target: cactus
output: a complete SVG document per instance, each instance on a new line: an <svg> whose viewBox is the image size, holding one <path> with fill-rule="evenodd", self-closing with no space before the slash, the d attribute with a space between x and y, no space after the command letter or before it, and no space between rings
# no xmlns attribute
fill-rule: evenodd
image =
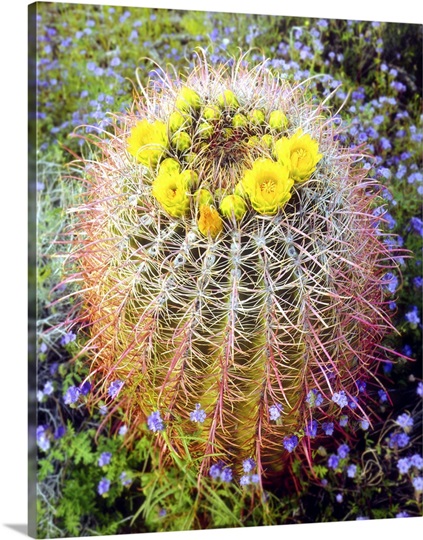
<svg viewBox="0 0 423 540"><path fill-rule="evenodd" d="M143 436L146 426L156 434L164 454L169 447L177 455L194 455L200 478L221 460L239 473L244 460L254 459L260 479L283 473L284 463L298 445L310 456L310 443L323 424L348 413L351 422L373 418L360 398L358 381L368 379L387 350L381 341L392 328L383 289L385 273L398 265L382 238L379 224L384 218L371 212L378 201L378 186L360 165L361 153L339 145L339 126L324 103L313 103L302 84L294 85L268 71L264 63L249 68L244 57L214 69L200 53L194 67L183 82L166 74L141 90L131 110L117 119L114 133L95 141L102 152L101 160L83 162L87 186L84 202L78 208L80 221L72 232L75 244L72 261L78 266L74 278L80 285L81 306L75 321L89 336L83 352L91 367L92 405L107 403L111 412L119 410L129 428L127 438Z"/></svg>

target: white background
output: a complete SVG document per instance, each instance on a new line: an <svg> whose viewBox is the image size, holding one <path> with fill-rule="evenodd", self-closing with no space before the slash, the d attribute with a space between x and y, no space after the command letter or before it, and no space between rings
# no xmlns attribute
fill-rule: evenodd
<svg viewBox="0 0 423 540"><path fill-rule="evenodd" d="M0 53L0 127L1 144L0 187L0 341L1 347L0 370L0 540L22 538L27 522L27 268L27 30L27 3L22 0L3 0L1 8ZM288 2L281 0L240 1L230 0L205 0L201 3L193 0L178 0L168 1L117 0L108 3L115 5L269 14L418 23L423 24L423 13L416 0L402 0L393 2L364 0L337 1L321 0L299 0ZM218 533L220 538L243 539L255 538L256 534L264 534L269 538L279 538L284 535L316 540L341 537L346 540L361 536L386 539L413 538L418 530L422 530L423 520L419 518L342 523L283 526L260 529L240 529L162 534L134 535L134 539L166 538L211 539ZM100 537L113 540L121 536ZM78 3L101 3L82 1Z"/></svg>

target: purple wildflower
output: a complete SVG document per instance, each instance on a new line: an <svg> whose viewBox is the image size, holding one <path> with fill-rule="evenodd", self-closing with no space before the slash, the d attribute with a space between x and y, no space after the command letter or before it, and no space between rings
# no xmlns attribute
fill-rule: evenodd
<svg viewBox="0 0 423 540"><path fill-rule="evenodd" d="M308 437L312 438L316 437L318 428L318 424L316 420L310 420L306 426L305 429L305 433Z"/></svg>
<svg viewBox="0 0 423 540"><path fill-rule="evenodd" d="M225 464L221 461L219 461L219 462L211 466L210 469L209 474L212 478L217 479L220 475Z"/></svg>
<svg viewBox="0 0 423 540"><path fill-rule="evenodd" d="M283 408L281 404L277 403L269 407L269 416L270 420L275 420L279 419L283 410Z"/></svg>
<svg viewBox="0 0 423 540"><path fill-rule="evenodd" d="M366 430L368 429L370 424L369 424L368 420L364 419L360 422L361 429Z"/></svg>
<svg viewBox="0 0 423 540"><path fill-rule="evenodd" d="M411 516L407 513L408 512L403 511L398 513L397 513L395 517L398 518L406 518Z"/></svg>
<svg viewBox="0 0 423 540"><path fill-rule="evenodd" d="M64 396L64 403L67 405L73 404L77 402L80 396L80 389L75 386L70 386L72 387L69 387Z"/></svg>
<svg viewBox="0 0 423 540"><path fill-rule="evenodd" d="M348 416L346 415L342 415L339 420L339 423L340 427L343 427L347 426L348 422Z"/></svg>
<svg viewBox="0 0 423 540"><path fill-rule="evenodd" d="M251 475L251 482L254 483L259 483L260 479L260 478L259 474L255 474Z"/></svg>
<svg viewBox="0 0 423 540"><path fill-rule="evenodd" d="M397 467L401 475L402 474L407 474L411 466L411 464L408 458L400 458L397 463Z"/></svg>
<svg viewBox="0 0 423 540"><path fill-rule="evenodd" d="M342 503L343 501L343 495L340 493L338 493L335 498L338 503Z"/></svg>
<svg viewBox="0 0 423 540"><path fill-rule="evenodd" d="M414 454L414 455L410 457L410 461L411 465L421 470L423 469L423 458L422 456L418 454Z"/></svg>
<svg viewBox="0 0 423 540"><path fill-rule="evenodd" d="M124 381L116 380L112 382L109 387L108 392L109 395L112 399L115 398L121 389L124 383L122 382Z"/></svg>
<svg viewBox="0 0 423 540"><path fill-rule="evenodd" d="M389 437L388 444L389 448L391 449L402 448L406 446L409 442L409 436L405 433L394 433Z"/></svg>
<svg viewBox="0 0 423 540"><path fill-rule="evenodd" d="M206 420L206 415L205 411L201 408L201 404L199 403L198 402L195 406L195 410L194 411L190 413L190 417L191 421L196 422L202 423Z"/></svg>
<svg viewBox="0 0 423 540"><path fill-rule="evenodd" d="M43 390L43 394L46 395L50 395L54 392L54 388L52 383L51 381L47 381L44 386Z"/></svg>
<svg viewBox="0 0 423 540"><path fill-rule="evenodd" d="M155 411L151 413L147 419L147 424L149 429L154 432L163 430L164 426L163 421L160 414L160 411Z"/></svg>
<svg viewBox="0 0 423 540"><path fill-rule="evenodd" d="M341 409L348 404L348 400L346 394L344 390L339 391L341 392L334 393L332 397L332 401L340 406Z"/></svg>
<svg viewBox="0 0 423 540"><path fill-rule="evenodd" d="M346 470L348 478L354 478L356 474L357 470L357 466L353 464L352 464L348 466Z"/></svg>
<svg viewBox="0 0 423 540"><path fill-rule="evenodd" d="M221 472L220 474L220 478L223 482L227 482L227 483L231 482L233 478L233 474L231 468L227 467L224 467Z"/></svg>
<svg viewBox="0 0 423 540"><path fill-rule="evenodd" d="M348 455L350 450L347 444L341 444L338 448L337 452L338 456L342 459L347 458Z"/></svg>
<svg viewBox="0 0 423 540"><path fill-rule="evenodd" d="M423 477L414 477L412 480L413 487L414 487L416 491L420 492L423 491Z"/></svg>
<svg viewBox="0 0 423 540"><path fill-rule="evenodd" d="M337 455L333 454L329 456L327 463L328 467L331 468L335 469L338 467L339 463L339 458Z"/></svg>
<svg viewBox="0 0 423 540"><path fill-rule="evenodd" d="M417 306L413 306L412 310L406 313L405 316L406 320L413 326L417 326L421 322L418 314L418 310Z"/></svg>
<svg viewBox="0 0 423 540"><path fill-rule="evenodd" d="M128 429L126 425L122 425L119 429L118 433L119 433L120 436L124 436L127 433Z"/></svg>
<svg viewBox="0 0 423 540"><path fill-rule="evenodd" d="M408 431L413 427L413 423L414 423L412 418L408 413L404 413L400 415L396 419L395 423L404 429L404 431Z"/></svg>
<svg viewBox="0 0 423 540"><path fill-rule="evenodd" d="M415 276L417 277L413 278L413 285L417 288L422 288L423 286L423 278L420 276Z"/></svg>
<svg viewBox="0 0 423 540"><path fill-rule="evenodd" d="M252 458L248 458L243 461L243 471L247 473L252 471L256 466L256 462Z"/></svg>
<svg viewBox="0 0 423 540"><path fill-rule="evenodd" d="M289 437L285 437L283 440L283 445L286 450L290 453L294 451L298 444L298 437L294 435L293 435Z"/></svg>
<svg viewBox="0 0 423 540"><path fill-rule="evenodd" d="M73 341L76 339L76 334L75 334L72 332L68 332L63 335L60 341L60 343L63 347L64 346Z"/></svg>
<svg viewBox="0 0 423 540"><path fill-rule="evenodd" d="M57 440L63 437L66 433L66 427L62 425L59 425L55 431L54 435L54 439Z"/></svg>
<svg viewBox="0 0 423 540"><path fill-rule="evenodd" d="M416 389L416 393L421 397L423 397L423 382L421 381L419 381Z"/></svg>
<svg viewBox="0 0 423 540"><path fill-rule="evenodd" d="M37 427L36 436L37 444L41 450L46 451L50 448L50 441L48 437L48 434L47 427L43 425L41 425Z"/></svg>
<svg viewBox="0 0 423 540"><path fill-rule="evenodd" d="M311 407L316 406L316 407L320 406L323 402L323 397L321 393L316 389L313 389L308 392L307 396L306 401L310 406Z"/></svg>
<svg viewBox="0 0 423 540"><path fill-rule="evenodd" d="M332 435L334 430L334 426L333 422L326 422L322 423L322 428L325 434L329 436L331 436Z"/></svg>
<svg viewBox="0 0 423 540"><path fill-rule="evenodd" d="M392 294L394 294L396 290L398 287L399 282L398 277L393 274L389 272L385 274L384 278L383 278L385 282L384 286L383 286L386 291Z"/></svg>
<svg viewBox="0 0 423 540"><path fill-rule="evenodd" d="M99 457L98 462L98 466L103 467L109 465L112 457L112 453L110 452L103 452Z"/></svg>
<svg viewBox="0 0 423 540"><path fill-rule="evenodd" d="M91 388L91 383L88 381L86 381L80 385L80 393L85 396L86 395L90 392Z"/></svg>
<svg viewBox="0 0 423 540"><path fill-rule="evenodd" d="M244 475L240 477L240 485L246 485L250 484L251 478L249 475Z"/></svg>
<svg viewBox="0 0 423 540"><path fill-rule="evenodd" d="M387 402L388 401L388 397L386 392L382 389L381 388L378 392L379 399L381 403Z"/></svg>
<svg viewBox="0 0 423 540"><path fill-rule="evenodd" d="M100 480L97 489L99 495L104 495L109 491L111 482L110 481L110 480L104 477Z"/></svg>

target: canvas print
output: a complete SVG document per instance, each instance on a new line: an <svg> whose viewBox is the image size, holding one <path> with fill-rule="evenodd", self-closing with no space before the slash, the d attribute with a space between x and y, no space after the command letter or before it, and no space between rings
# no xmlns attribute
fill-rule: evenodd
<svg viewBox="0 0 423 540"><path fill-rule="evenodd" d="M30 534L40 538L52 538L418 517L422 515L423 469L421 422L423 389L421 357L422 305L422 25L344 20L45 2L29 5L30 158L30 282L33 294L30 298Z"/></svg>

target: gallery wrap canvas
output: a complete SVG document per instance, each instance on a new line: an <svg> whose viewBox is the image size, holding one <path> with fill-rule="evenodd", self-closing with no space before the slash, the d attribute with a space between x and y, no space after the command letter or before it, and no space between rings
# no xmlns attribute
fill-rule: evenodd
<svg viewBox="0 0 423 540"><path fill-rule="evenodd" d="M423 484L422 431L422 194L422 24L110 5L40 2L28 5L29 241L29 535L48 538L233 529L372 520L421 519Z"/></svg>

